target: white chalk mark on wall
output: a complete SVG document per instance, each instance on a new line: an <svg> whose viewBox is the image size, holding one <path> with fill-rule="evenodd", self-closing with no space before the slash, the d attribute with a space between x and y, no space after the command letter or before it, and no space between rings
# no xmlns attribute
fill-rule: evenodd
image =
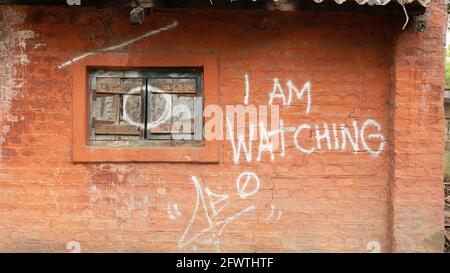
<svg viewBox="0 0 450 273"><path fill-rule="evenodd" d="M227 194L216 194L211 191L207 186L204 191L207 193L209 202L211 207L213 216L217 216L228 204L228 202L224 202L230 198Z"/></svg>
<svg viewBox="0 0 450 273"><path fill-rule="evenodd" d="M284 122L280 119L280 129L269 131L268 132L263 122L257 127L253 124L248 124L249 132L249 139L240 134L235 139L233 125L227 117L227 131L233 154L233 161L236 165L240 163L241 153L243 153L246 162L252 162L253 142L255 128L259 128L259 140L256 144L257 150L256 160L261 162L263 153L268 153L271 161L274 161L279 146L281 146L279 156L284 157L286 153L286 132L293 133L293 137L294 147L299 151L306 154L311 154L317 151L329 151L338 150L342 151L351 150L356 154L365 151L369 152L373 156L377 156L383 151L386 141L385 137L381 132L381 127L379 123L371 119L364 121L361 129L358 129L358 121L352 120L352 128L348 127L344 124L337 125L333 122L330 127L327 123L313 125L306 123L301 124L297 127L284 127ZM238 125L245 129L244 125Z"/></svg>
<svg viewBox="0 0 450 273"><path fill-rule="evenodd" d="M237 192L241 199L246 198L253 195L257 192L258 192L260 184L259 177L253 172L243 172L237 177L236 182ZM252 182L252 180L254 185L253 190L248 190L249 187L250 189L250 182ZM241 182L244 181L243 183Z"/></svg>
<svg viewBox="0 0 450 273"><path fill-rule="evenodd" d="M190 221L182 235L179 241L179 247L182 248L192 244L192 250L197 251L197 245L215 246L216 251L220 253L220 239L227 225L241 216L254 210L257 206L253 205L248 207L222 220L217 220L215 216L211 217L209 211L207 202L206 202L200 182L196 176L192 176L191 178L196 191L196 204ZM193 232L193 226L197 221L201 223L201 220L197 220L203 216L207 220L208 226L197 232ZM225 195L215 195L220 197L213 203L216 204L225 200Z"/></svg>
<svg viewBox="0 0 450 273"><path fill-rule="evenodd" d="M311 126L307 124L301 124L297 129L294 134L294 143L296 148L300 151L304 153L309 154L313 153L315 151L315 147L310 148L310 149L303 147L299 144L299 136L302 130L307 129L307 130L311 129Z"/></svg>
<svg viewBox="0 0 450 273"><path fill-rule="evenodd" d="M263 122L261 122L259 126L260 137L260 141L259 143L257 161L261 161L263 151L264 152L269 152L271 161L274 161L275 157L273 152L274 148L272 143L269 139L269 133L266 129Z"/></svg>
<svg viewBox="0 0 450 273"><path fill-rule="evenodd" d="M75 241L69 241L66 246L66 249L71 251L69 252L71 253L81 253L81 246L79 242Z"/></svg>
<svg viewBox="0 0 450 273"><path fill-rule="evenodd" d="M342 145L341 149L344 150L346 149L346 140L348 137L349 142L355 153L359 151L358 136L358 129L357 122L355 119L352 123L353 129L353 136L352 134L348 128L343 124L341 125L342 131L341 129L342 135Z"/></svg>
<svg viewBox="0 0 450 273"><path fill-rule="evenodd" d="M166 193L166 188L164 187L158 187L157 190L157 194L161 196L164 196Z"/></svg>
<svg viewBox="0 0 450 273"><path fill-rule="evenodd" d="M282 211L276 209L274 205L271 205L271 210L270 214L266 217L265 221L266 223L278 221L280 220L282 215Z"/></svg>
<svg viewBox="0 0 450 273"><path fill-rule="evenodd" d="M297 128L293 127L284 127L284 122L281 118L279 121L280 125L280 129L268 132L268 136L271 137L273 137L279 134L281 143L281 157L284 157L286 149L284 148L286 147L285 140L285 132L295 132Z"/></svg>
<svg viewBox="0 0 450 273"><path fill-rule="evenodd" d="M161 94L161 96L164 100L164 108L160 117L156 120L147 122L146 127L149 129L157 127L164 123L173 116L172 109L173 109L172 104L172 98L170 94L166 94L166 91L160 89L149 85L147 87L149 92ZM127 111L123 111L122 116L123 120L130 124L142 129L146 128L144 123L135 121L129 116ZM127 105L127 102L131 95L136 94L141 94L141 86L130 89L131 90L127 91L127 95L124 95L123 101L123 105Z"/></svg>
<svg viewBox="0 0 450 273"><path fill-rule="evenodd" d="M377 241L371 241L367 243L366 249L369 250L369 253L381 253L381 246L379 242Z"/></svg>
<svg viewBox="0 0 450 273"><path fill-rule="evenodd" d="M243 135L238 135L237 138L237 148L236 146L234 138L234 129L232 124L228 118L226 118L227 125L227 129L232 147L233 151L234 163L238 164L240 160L240 152L242 147L243 152L244 150L246 160L247 162L251 162L252 158L252 141L254 138L254 127L256 127L252 124L249 125L249 140L248 147L245 143L245 136Z"/></svg>
<svg viewBox="0 0 450 273"><path fill-rule="evenodd" d="M72 64L81 60L85 58L97 54L94 52L89 52L74 58L73 59L62 64L58 66L58 69L61 69Z"/></svg>
<svg viewBox="0 0 450 273"><path fill-rule="evenodd" d="M376 139L380 139L380 143L378 149L379 150L373 150L367 143L365 139L365 132L368 126L372 126L376 128L379 133L381 131L381 127L379 123L374 120L370 119L369 119L364 122L360 132L361 134L361 141L364 147L370 154L374 156L378 156L379 155L381 151L383 151L385 143L385 139L384 135L380 133L371 134L367 135L369 140Z"/></svg>
<svg viewBox="0 0 450 273"><path fill-rule="evenodd" d="M176 203L172 205L169 203L167 207L168 214L168 218L171 220L175 220L177 218L182 216L182 215L178 207L178 204Z"/></svg>
<svg viewBox="0 0 450 273"><path fill-rule="evenodd" d="M306 114L310 114L311 98L311 84L308 80L303 86L299 92L298 90L291 80L287 81L286 85L288 88L288 98L287 98L278 78L274 78L274 82L272 91L269 96L269 100L268 104L272 106L274 99L280 99L284 106L290 106L292 103L293 96L295 93L296 99L302 99L306 93L307 104L306 107Z"/></svg>
<svg viewBox="0 0 450 273"><path fill-rule="evenodd" d="M343 124L337 125L336 123L332 123L332 129L331 134L328 124L324 121L322 128L318 125L315 126L315 131L310 124L306 123L301 124L295 131L294 136L294 144L296 149L305 154L310 154L319 150L340 150L344 151L350 148L355 154L364 151L368 152L373 156L378 156L384 149L386 141L385 137L381 132L381 125L373 119L368 119L363 122L362 128L358 129L358 122L355 120L352 121L352 129ZM376 139L376 143L368 143L368 139L371 142ZM366 133L370 130L372 131L377 130L373 133ZM379 145L376 149L372 146ZM309 142L315 143L315 145L310 143Z"/></svg>
<svg viewBox="0 0 450 273"><path fill-rule="evenodd" d="M90 52L84 54L74 58L58 66L59 69L61 69L85 58L96 54L99 53L105 52L112 51L125 47L134 43L138 41L157 34L174 28L178 26L178 21L174 21L174 22L163 27L155 30L150 31L133 39L127 41L120 44Z"/></svg>
<svg viewBox="0 0 450 273"><path fill-rule="evenodd" d="M267 112L259 110L259 117L256 117L256 107L252 105L227 106L227 113L226 124L228 133L227 138L231 142L234 163L239 165L241 152L243 151L246 162L252 162L253 141L255 137L255 129L259 130L256 134L259 138L256 160L261 161L264 152L269 153L270 158L273 162L278 151L278 144L281 143L280 157L284 157L286 153L286 146L285 137L287 132L293 132L294 147L299 151L306 154L322 151L342 151L351 150L356 154L366 151L373 156L378 156L384 149L386 141L380 124L372 119L366 119L358 129L358 120L352 119L350 126L345 123L331 123L315 124L303 123L295 127L284 127L284 121L277 116L277 128L273 128L274 122L270 132L261 120L267 119ZM279 104L287 107L293 104L293 99L306 101L306 114L310 114L311 104L311 81L306 81L300 91L291 80L286 81L287 95L278 78L274 78L272 90L269 96L268 105ZM229 108L238 112L237 135L237 140L234 136L234 115L228 113ZM249 88L250 84L248 74L244 75L246 91L244 101L248 104ZM245 137L245 128L249 128L250 138ZM249 117L247 126L246 113ZM256 120L260 120L258 126ZM229 116L233 117L230 122Z"/></svg>

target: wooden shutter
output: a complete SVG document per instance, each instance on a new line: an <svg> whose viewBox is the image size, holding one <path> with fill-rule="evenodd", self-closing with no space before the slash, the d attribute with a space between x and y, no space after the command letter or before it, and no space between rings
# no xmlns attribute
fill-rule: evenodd
<svg viewBox="0 0 450 273"><path fill-rule="evenodd" d="M144 134L144 121L145 101L144 78L106 77L96 77L92 98L92 127L94 131L95 140L130 140L143 138Z"/></svg>
<svg viewBox="0 0 450 273"><path fill-rule="evenodd" d="M198 91L197 77L154 77L148 79L148 121L153 124L164 116L170 111L170 118L165 120L161 123L148 129L148 138L153 139L172 139L172 134L186 134L193 135L195 127L194 122L194 99ZM183 105L183 108L190 111L190 116L174 111L178 105Z"/></svg>

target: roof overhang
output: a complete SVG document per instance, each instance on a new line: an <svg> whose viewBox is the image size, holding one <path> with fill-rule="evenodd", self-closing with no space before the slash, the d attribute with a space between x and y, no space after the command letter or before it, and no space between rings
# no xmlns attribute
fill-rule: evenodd
<svg viewBox="0 0 450 273"><path fill-rule="evenodd" d="M407 5L409 10L424 10L432 0L0 0L0 4L19 5L71 5L104 7L111 6L124 6L135 7L140 6L144 8L228 8L251 9L265 9L285 11L306 10L312 9L317 10L325 9L340 10L356 9L363 10L384 10L401 5Z"/></svg>
<svg viewBox="0 0 450 273"><path fill-rule="evenodd" d="M131 8L130 19L133 24L140 24L151 9L160 9L173 8L178 9L182 8L229 9L255 9L275 11L333 11L356 12L379 13L405 13L406 20L405 27L411 16L416 26L416 31L423 31L425 24L425 20L420 16L425 13L426 7L430 4L431 0L0 0L0 4L15 5L42 5L46 6L65 5L75 6L80 8L87 7L97 7L101 8L110 7L126 7Z"/></svg>

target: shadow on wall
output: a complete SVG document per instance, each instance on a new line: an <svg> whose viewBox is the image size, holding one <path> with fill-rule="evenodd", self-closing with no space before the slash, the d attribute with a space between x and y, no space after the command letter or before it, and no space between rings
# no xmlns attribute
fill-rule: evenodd
<svg viewBox="0 0 450 273"><path fill-rule="evenodd" d="M444 235L445 233L445 239L444 252L446 253L450 253L450 176L448 176L447 171L447 167L446 169L446 173L444 181L445 202L445 230ZM446 168L448 165L448 154L449 152L446 148Z"/></svg>
<svg viewBox="0 0 450 273"><path fill-rule="evenodd" d="M445 166L444 185L445 207L445 241L444 252L450 253L450 89L447 85L449 84L447 81L450 81L450 66L448 61L446 65L446 87L444 95L444 99L445 117ZM447 78L447 69L449 72Z"/></svg>

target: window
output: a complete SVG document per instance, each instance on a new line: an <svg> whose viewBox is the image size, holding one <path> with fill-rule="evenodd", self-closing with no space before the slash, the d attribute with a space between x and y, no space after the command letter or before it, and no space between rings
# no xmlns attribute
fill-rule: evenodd
<svg viewBox="0 0 450 273"><path fill-rule="evenodd" d="M219 104L219 65L217 57L205 55L158 55L135 53L122 53L104 52L95 54L71 64L73 84L72 160L77 163L94 162L171 162L218 163L220 159L220 142L216 140L204 140L203 135L204 117L209 118L208 114L203 113L207 106ZM159 119L162 108L175 115L170 119ZM185 115L187 109L193 109L190 117ZM166 108L166 99L171 101L170 108Z"/></svg>
<svg viewBox="0 0 450 273"><path fill-rule="evenodd" d="M202 146L203 124L203 91L202 70L198 68L150 68L141 70L91 70L89 78L90 124L89 145L131 146L135 145L164 146Z"/></svg>

